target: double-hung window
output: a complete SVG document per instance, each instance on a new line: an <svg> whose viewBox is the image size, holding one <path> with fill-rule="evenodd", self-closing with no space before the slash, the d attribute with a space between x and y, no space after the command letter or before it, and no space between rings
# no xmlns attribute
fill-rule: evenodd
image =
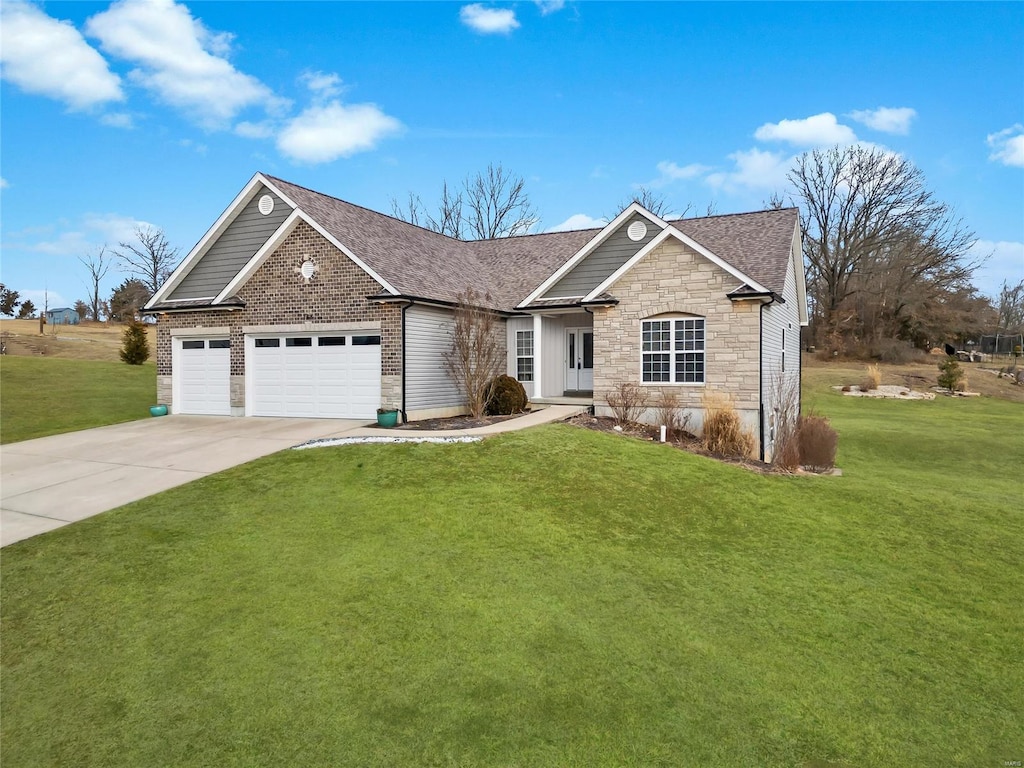
<svg viewBox="0 0 1024 768"><path fill-rule="evenodd" d="M648 320L642 321L642 381L649 383L705 383L705 318L673 318L671 319Z"/></svg>
<svg viewBox="0 0 1024 768"><path fill-rule="evenodd" d="M534 363L533 330L521 330L516 332L516 378L521 382L532 382L534 379Z"/></svg>

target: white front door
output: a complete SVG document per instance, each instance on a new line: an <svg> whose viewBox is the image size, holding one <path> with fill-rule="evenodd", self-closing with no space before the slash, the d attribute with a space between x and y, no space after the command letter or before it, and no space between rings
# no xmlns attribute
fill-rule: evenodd
<svg viewBox="0 0 1024 768"><path fill-rule="evenodd" d="M573 328L566 331L566 378L565 391L585 391L589 392L593 390L593 329Z"/></svg>

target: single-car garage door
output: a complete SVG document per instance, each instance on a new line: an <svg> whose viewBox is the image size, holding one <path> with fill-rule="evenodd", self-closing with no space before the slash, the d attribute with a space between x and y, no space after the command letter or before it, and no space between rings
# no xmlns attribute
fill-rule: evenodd
<svg viewBox="0 0 1024 768"><path fill-rule="evenodd" d="M203 339L188 338L174 340L178 346L176 363L173 372L175 379L174 413L213 415L230 415L230 343L228 338L213 338Z"/></svg>
<svg viewBox="0 0 1024 768"><path fill-rule="evenodd" d="M269 416L332 418L374 418L380 403L380 376L381 370L380 335L376 333L324 333L295 335L263 335L247 337L247 359L250 363L247 384L251 415Z"/></svg>

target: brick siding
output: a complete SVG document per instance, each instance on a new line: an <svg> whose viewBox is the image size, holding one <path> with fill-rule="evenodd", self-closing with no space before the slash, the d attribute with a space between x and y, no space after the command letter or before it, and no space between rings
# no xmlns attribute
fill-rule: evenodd
<svg viewBox="0 0 1024 768"><path fill-rule="evenodd" d="M157 317L157 371L160 402L171 403L171 329L228 326L231 340L231 404L233 408L244 407L244 326L304 325L306 330L315 333L317 325L335 323L368 323L380 328L381 344L382 407L400 407L402 364L401 308L392 304L383 305L367 301L366 296L383 294L383 288L351 260L305 222L300 222L283 243L267 259L237 294L246 304L244 309L232 311L223 310L188 313L168 313ZM299 266L307 259L312 259L319 269L308 282L299 274Z"/></svg>

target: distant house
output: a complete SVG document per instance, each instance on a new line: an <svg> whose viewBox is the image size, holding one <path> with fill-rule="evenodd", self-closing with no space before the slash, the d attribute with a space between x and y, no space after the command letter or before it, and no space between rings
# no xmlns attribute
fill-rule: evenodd
<svg viewBox="0 0 1024 768"><path fill-rule="evenodd" d="M674 394L699 430L705 388L730 395L747 427L759 436L760 455L770 458L781 392L797 391L800 379L799 334L808 319L798 211L794 208L666 221L635 202L602 228L467 242L454 239L264 174L256 174L150 301L144 312L157 316L157 402L171 404L172 413L372 419L378 407L399 409L407 419L422 419L465 412L465 399L445 371L444 354L451 344L454 310L462 291L472 287L505 326L506 372L522 382L535 405L564 399L591 404L600 416L611 414L607 401L622 383L635 383L655 403L660 394Z"/></svg>
<svg viewBox="0 0 1024 768"><path fill-rule="evenodd" d="M52 309L46 312L46 322L49 324L78 324L80 320L78 313L72 308L65 307Z"/></svg>

